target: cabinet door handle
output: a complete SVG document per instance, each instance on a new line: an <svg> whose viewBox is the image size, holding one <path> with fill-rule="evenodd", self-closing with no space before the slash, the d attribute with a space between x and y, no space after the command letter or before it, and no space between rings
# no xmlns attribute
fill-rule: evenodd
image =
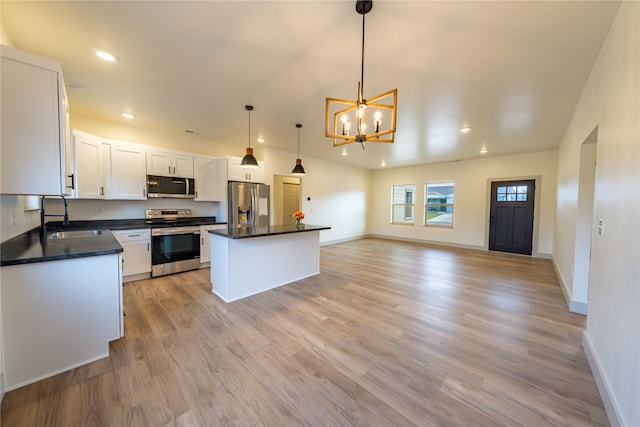
<svg viewBox="0 0 640 427"><path fill-rule="evenodd" d="M173 168L173 174L175 174L175 165Z"/></svg>
<svg viewBox="0 0 640 427"><path fill-rule="evenodd" d="M138 237L141 235L139 234L129 234L128 237Z"/></svg>
<svg viewBox="0 0 640 427"><path fill-rule="evenodd" d="M171 166L168 166L168 173L171 174Z"/></svg>
<svg viewBox="0 0 640 427"><path fill-rule="evenodd" d="M70 178L71 178L71 186L67 186L66 188L75 189L75 185L74 174L71 174L67 176Z"/></svg>
<svg viewBox="0 0 640 427"><path fill-rule="evenodd" d="M104 194L104 188L102 185L100 188L100 195L103 196Z"/></svg>
<svg viewBox="0 0 640 427"><path fill-rule="evenodd" d="M151 250L150 249L150 246L148 242L147 244L147 251Z"/></svg>
<svg viewBox="0 0 640 427"><path fill-rule="evenodd" d="M147 190L143 189L142 192L142 196L145 197L146 195L145 191Z"/></svg>

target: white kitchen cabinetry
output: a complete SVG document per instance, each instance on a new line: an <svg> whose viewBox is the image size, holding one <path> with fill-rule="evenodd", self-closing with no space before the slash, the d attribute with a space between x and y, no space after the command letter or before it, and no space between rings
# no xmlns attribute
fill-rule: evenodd
<svg viewBox="0 0 640 427"><path fill-rule="evenodd" d="M68 125L68 104L60 64L55 61L1 45L1 87L0 108L1 114L0 147L1 154L0 192L6 194L72 195L72 179L69 161L70 137Z"/></svg>
<svg viewBox="0 0 640 427"><path fill-rule="evenodd" d="M202 157L194 157L195 196L195 201L224 201L227 197L227 160L214 158Z"/></svg>
<svg viewBox="0 0 640 427"><path fill-rule="evenodd" d="M124 250L122 255L123 263L122 274L125 282L148 276L151 271L151 234L150 229L136 229L134 230L120 230L112 231L114 235Z"/></svg>
<svg viewBox="0 0 640 427"><path fill-rule="evenodd" d="M73 133L73 149L75 188L75 197L82 199L102 199L107 198L105 171L110 169L110 156L106 157L107 162L105 162L105 144L101 138L74 130ZM106 145L106 149L109 150L109 145Z"/></svg>
<svg viewBox="0 0 640 427"><path fill-rule="evenodd" d="M109 142L111 146L111 193L109 198L123 200L146 200L146 173L145 150L143 146L124 142L110 140Z"/></svg>
<svg viewBox="0 0 640 427"><path fill-rule="evenodd" d="M193 156L183 154L161 151L153 151L149 150L147 153L147 174L150 175L173 176L187 178L194 178L194 160Z"/></svg>
<svg viewBox="0 0 640 427"><path fill-rule="evenodd" d="M120 274L121 254L108 255L7 266L0 268L1 278L0 282L2 298L3 358L6 389L11 390L82 365L109 356L109 341L123 337L122 287Z"/></svg>
<svg viewBox="0 0 640 427"><path fill-rule="evenodd" d="M241 158L236 157L226 156L227 161L228 181L239 181L261 183L265 183L265 163L261 161L258 161L259 168L249 169L241 167Z"/></svg>
<svg viewBox="0 0 640 427"><path fill-rule="evenodd" d="M211 259L210 246L210 233L208 233L208 230L219 229L226 229L228 224L211 224L209 225L204 225L200 226L200 236L201 240L200 251L200 255L201 267L205 267L209 265Z"/></svg>

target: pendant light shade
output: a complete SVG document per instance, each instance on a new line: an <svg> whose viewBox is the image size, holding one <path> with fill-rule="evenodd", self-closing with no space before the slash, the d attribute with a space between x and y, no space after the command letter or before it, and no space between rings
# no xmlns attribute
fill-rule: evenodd
<svg viewBox="0 0 640 427"><path fill-rule="evenodd" d="M248 131L248 147L246 148L246 152L245 156L241 159L241 168L254 169L259 167L258 163L256 159L253 155L253 150L250 145L251 139L251 126L250 115L252 110L254 106L248 105L244 107L248 112L249 119L248 124L249 122Z"/></svg>
<svg viewBox="0 0 640 427"><path fill-rule="evenodd" d="M297 155L296 163L295 166L292 171L292 175L297 176L303 176L306 174L300 158L300 128L303 126L300 124L296 124L296 127L298 130Z"/></svg>

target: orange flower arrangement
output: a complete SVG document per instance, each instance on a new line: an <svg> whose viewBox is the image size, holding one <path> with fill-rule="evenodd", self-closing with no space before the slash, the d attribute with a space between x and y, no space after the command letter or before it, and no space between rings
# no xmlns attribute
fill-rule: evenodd
<svg viewBox="0 0 640 427"><path fill-rule="evenodd" d="M301 211L295 211L292 216L298 221L304 218L305 216L303 212Z"/></svg>

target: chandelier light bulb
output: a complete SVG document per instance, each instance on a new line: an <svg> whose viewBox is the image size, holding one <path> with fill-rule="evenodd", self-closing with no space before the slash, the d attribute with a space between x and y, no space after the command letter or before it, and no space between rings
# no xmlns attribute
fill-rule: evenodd
<svg viewBox="0 0 640 427"><path fill-rule="evenodd" d="M350 123L348 121L348 116L345 114L344 113L341 117L342 127L342 135L348 135L350 127Z"/></svg>
<svg viewBox="0 0 640 427"><path fill-rule="evenodd" d="M374 115L374 123L375 133L378 133L380 129L381 120L382 114L380 111L376 111Z"/></svg>

